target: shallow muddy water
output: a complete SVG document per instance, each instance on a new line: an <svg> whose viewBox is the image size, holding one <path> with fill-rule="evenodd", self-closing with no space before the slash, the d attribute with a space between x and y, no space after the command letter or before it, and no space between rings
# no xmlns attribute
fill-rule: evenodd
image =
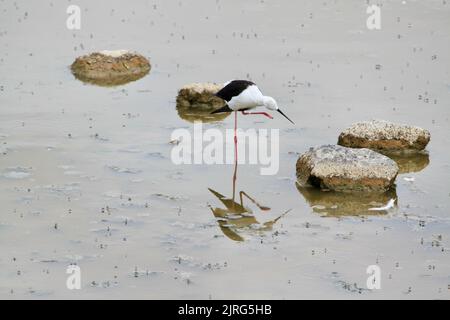
<svg viewBox="0 0 450 320"><path fill-rule="evenodd" d="M362 1L151 1L97 1L77 1L82 10L81 30L66 29L66 8L71 2L43 1L35 2L0 0L0 297L8 299L154 298L201 299L240 298L354 298L358 299L405 298L450 298L450 120L450 2L440 1L382 1L382 30L370 31L366 28L366 4ZM236 177L234 203L222 199L232 197L234 165L174 165L171 160L171 133L178 128L192 129L191 116L181 117L175 105L177 89L190 82L224 82L232 78L252 79L265 93L275 97L296 126L277 116L273 119L239 116L240 128L280 128L280 169L277 175L261 176L257 165L238 165ZM426 155L398 160L402 164L395 191L390 195L359 197L307 190L296 186L295 165L299 155L315 145L335 143L340 132L353 122L377 118L424 127L432 132ZM149 75L138 81L117 87L105 88L80 82L71 75L69 67L77 56L105 49L129 49L147 56L153 66ZM66 268L73 263L81 267L82 290L68 290ZM375 264L381 267L381 290L366 290L367 266ZM204 124L204 128L232 129L233 116ZM396 202L386 210L367 210L385 206L392 197Z"/></svg>

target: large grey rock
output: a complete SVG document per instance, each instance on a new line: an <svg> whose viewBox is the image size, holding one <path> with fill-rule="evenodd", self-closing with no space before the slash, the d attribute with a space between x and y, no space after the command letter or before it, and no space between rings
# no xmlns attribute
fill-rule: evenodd
<svg viewBox="0 0 450 320"><path fill-rule="evenodd" d="M430 141L430 132L424 129L418 127L400 124L379 120L368 121L356 123L345 130L341 133L338 140L338 144L343 146L355 148L366 148L383 151L423 150Z"/></svg>
<svg viewBox="0 0 450 320"><path fill-rule="evenodd" d="M346 192L361 191L385 192L392 187L399 170L398 166L394 161L387 157L374 151L367 149L355 149L334 145L326 145L311 149L299 158L296 165L298 183L303 186L312 185L320 188Z"/></svg>

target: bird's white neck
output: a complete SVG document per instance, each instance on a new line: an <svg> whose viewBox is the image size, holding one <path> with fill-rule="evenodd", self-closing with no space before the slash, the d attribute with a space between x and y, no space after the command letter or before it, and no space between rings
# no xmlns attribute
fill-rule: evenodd
<svg viewBox="0 0 450 320"><path fill-rule="evenodd" d="M263 104L267 109L272 110L277 110L278 108L277 103L275 99L269 96L263 96Z"/></svg>

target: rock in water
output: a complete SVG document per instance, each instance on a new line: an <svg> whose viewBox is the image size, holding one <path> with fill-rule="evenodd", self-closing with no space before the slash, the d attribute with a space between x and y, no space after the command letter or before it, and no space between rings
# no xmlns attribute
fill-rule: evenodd
<svg viewBox="0 0 450 320"><path fill-rule="evenodd" d="M325 145L316 148L312 148L298 159L296 166L297 174L297 178L300 185L305 186L309 185L331 190L344 192L365 191L384 192L390 189L393 185L399 170L398 166L394 161L387 157L374 151L367 149L355 149L334 145Z"/></svg>
<svg viewBox="0 0 450 320"><path fill-rule="evenodd" d="M76 78L84 82L92 83L97 85L106 86L115 86L125 84L129 82L137 80L148 74L151 68L150 61L141 55L124 50L109 51L105 50L77 58L71 67L72 72Z"/></svg>
<svg viewBox="0 0 450 320"><path fill-rule="evenodd" d="M401 151L422 150L426 147L430 140L430 132L424 129L417 127L399 124L395 124L390 122L378 120L369 121L356 123L342 132L339 137L338 144L343 146L355 148L366 148L383 151Z"/></svg>
<svg viewBox="0 0 450 320"><path fill-rule="evenodd" d="M194 83L192 84L186 85L179 90L177 98L177 108L189 108L194 109L198 111L208 111L209 113L224 106L224 101L214 95L222 88L222 85L219 85L211 83Z"/></svg>

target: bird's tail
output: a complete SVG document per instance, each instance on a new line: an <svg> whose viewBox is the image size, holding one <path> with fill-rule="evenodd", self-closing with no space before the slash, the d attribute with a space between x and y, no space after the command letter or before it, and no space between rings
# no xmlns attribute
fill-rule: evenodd
<svg viewBox="0 0 450 320"><path fill-rule="evenodd" d="M231 112L233 111L226 103L226 105L219 109L212 112L211 113L211 114L222 113L227 112Z"/></svg>

